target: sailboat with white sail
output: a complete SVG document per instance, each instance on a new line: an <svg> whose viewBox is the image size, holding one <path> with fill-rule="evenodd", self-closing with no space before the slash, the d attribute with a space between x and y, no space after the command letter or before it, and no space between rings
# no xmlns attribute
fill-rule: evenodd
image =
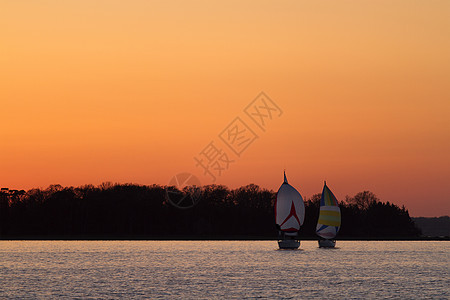
<svg viewBox="0 0 450 300"><path fill-rule="evenodd" d="M278 191L275 206L275 214L277 227L279 231L279 238L278 243L280 249L297 249L300 245L300 241L298 237L298 232L304 221L305 213L303 198L297 190L288 183L285 172L284 175L284 181Z"/></svg>
<svg viewBox="0 0 450 300"><path fill-rule="evenodd" d="M341 214L337 199L328 187L324 181L324 185L320 202L320 209L318 221L316 229L316 234L320 237L319 241L319 247L330 248L334 248L336 243L335 238L340 228L341 224Z"/></svg>

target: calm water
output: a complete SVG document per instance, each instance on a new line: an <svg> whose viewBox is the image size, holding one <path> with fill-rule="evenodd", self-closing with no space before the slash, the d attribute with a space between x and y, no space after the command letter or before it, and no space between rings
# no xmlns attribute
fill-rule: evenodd
<svg viewBox="0 0 450 300"><path fill-rule="evenodd" d="M338 249L318 249L316 241L302 241L301 251L277 250L276 241L0 241L0 298L38 298L43 299L60 297L69 298L276 298L434 298L450 299L449 269L450 265L450 242L433 242L337 241Z"/></svg>

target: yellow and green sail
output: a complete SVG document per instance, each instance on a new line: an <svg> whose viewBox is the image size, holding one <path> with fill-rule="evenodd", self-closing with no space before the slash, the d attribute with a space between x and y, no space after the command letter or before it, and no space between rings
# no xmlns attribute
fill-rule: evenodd
<svg viewBox="0 0 450 300"><path fill-rule="evenodd" d="M333 239L337 234L341 225L341 215L340 210L337 199L324 182L324 187L322 192L322 196L320 202L320 210L319 217L316 229L316 233L321 237L327 239Z"/></svg>

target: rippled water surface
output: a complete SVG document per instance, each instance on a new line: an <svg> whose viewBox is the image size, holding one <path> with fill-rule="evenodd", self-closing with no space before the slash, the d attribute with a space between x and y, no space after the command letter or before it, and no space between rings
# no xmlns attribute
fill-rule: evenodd
<svg viewBox="0 0 450 300"><path fill-rule="evenodd" d="M308 298L436 298L449 299L450 242L337 241L338 249L319 249L316 241L302 241L301 251L277 250L277 241L0 241L0 298L109 298Z"/></svg>

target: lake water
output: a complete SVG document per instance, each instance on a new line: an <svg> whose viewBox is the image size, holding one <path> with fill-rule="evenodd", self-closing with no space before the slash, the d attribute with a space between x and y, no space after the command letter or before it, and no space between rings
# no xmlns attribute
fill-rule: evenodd
<svg viewBox="0 0 450 300"><path fill-rule="evenodd" d="M157 298L316 298L327 299L372 298L433 298L450 299L450 241L429 242L377 241L337 241L338 249L319 249L316 241L302 241L301 250L277 250L277 241L0 241L0 298L91 298L124 299Z"/></svg>

